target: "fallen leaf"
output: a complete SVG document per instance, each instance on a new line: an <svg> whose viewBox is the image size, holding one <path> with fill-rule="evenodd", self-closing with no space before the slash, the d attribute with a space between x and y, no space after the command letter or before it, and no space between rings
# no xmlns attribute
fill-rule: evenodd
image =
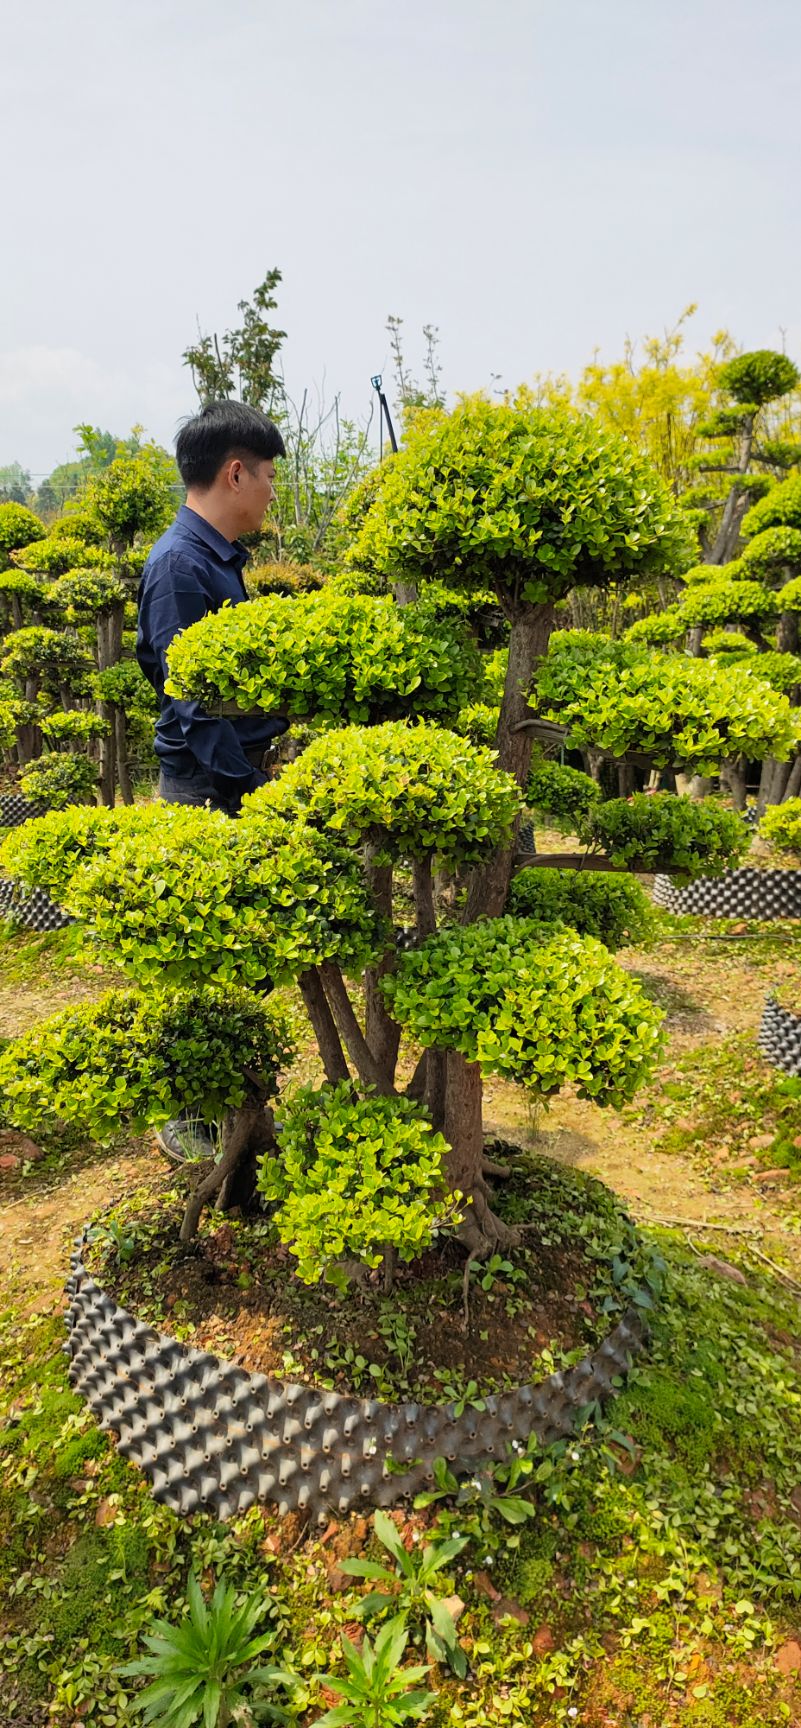
<svg viewBox="0 0 801 1728"><path fill-rule="evenodd" d="M747 1278L739 1268L711 1254L707 1254L699 1259L698 1265L713 1272L718 1276L729 1279L742 1285L747 1285Z"/></svg>

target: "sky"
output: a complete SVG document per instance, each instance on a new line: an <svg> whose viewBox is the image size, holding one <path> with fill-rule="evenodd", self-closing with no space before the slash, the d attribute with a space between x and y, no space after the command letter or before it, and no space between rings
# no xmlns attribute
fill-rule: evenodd
<svg viewBox="0 0 801 1728"><path fill-rule="evenodd" d="M3 263L0 272L0 465L17 460L39 477L75 452L74 425L85 420L124 436L136 422L167 447L196 400L180 355L201 330L225 329L269 267L282 270L277 322L288 332L282 358L289 392L323 391L357 419L370 411L372 374L391 371L386 315L402 316L410 369L422 370L424 323L437 325L446 390L511 387L544 371L576 375L593 356L620 358L625 340L670 328L690 300L700 307L689 329L691 351L726 326L741 347L782 347L801 362L801 10L796 1L676 0L205 0L29 0L5 9L0 56Z"/></svg>

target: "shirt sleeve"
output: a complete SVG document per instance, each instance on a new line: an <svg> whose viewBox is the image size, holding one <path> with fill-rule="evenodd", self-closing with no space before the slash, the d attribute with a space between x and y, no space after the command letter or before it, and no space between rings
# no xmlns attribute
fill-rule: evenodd
<svg viewBox="0 0 801 1728"><path fill-rule="evenodd" d="M173 698L171 702L187 746L222 798L232 802L264 783L267 777L248 760L234 726L226 718L209 715L198 701ZM162 689L168 675L167 651L176 635L214 610L200 582L198 572L182 567L182 562L172 557L150 587L144 603L145 616L140 623L160 664Z"/></svg>

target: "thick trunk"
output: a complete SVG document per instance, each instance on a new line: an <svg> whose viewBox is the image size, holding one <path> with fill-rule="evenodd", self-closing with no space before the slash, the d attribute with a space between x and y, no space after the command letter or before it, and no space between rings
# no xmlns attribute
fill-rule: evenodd
<svg viewBox="0 0 801 1728"><path fill-rule="evenodd" d="M774 773L777 766L776 759L769 756L764 759L761 767L760 778L757 800L757 816L761 817L770 800L770 789Z"/></svg>
<svg viewBox="0 0 801 1728"><path fill-rule="evenodd" d="M780 804L785 797L788 784L791 776L792 766L791 762L777 762L771 779L767 802L770 805Z"/></svg>
<svg viewBox="0 0 801 1728"><path fill-rule="evenodd" d="M700 657L703 631L703 626L693 626L688 630L686 646L687 652L690 656L695 658Z"/></svg>
<svg viewBox="0 0 801 1728"><path fill-rule="evenodd" d="M460 1053L450 1051L446 1057L447 1069L443 1131L449 1146L445 1170L448 1190L462 1195L463 1222L459 1230L460 1239L472 1255L485 1256L497 1249L510 1249L519 1239L519 1233L504 1224L492 1211L483 1168L482 1081L479 1065L467 1061Z"/></svg>
<svg viewBox="0 0 801 1728"><path fill-rule="evenodd" d="M499 769L513 774L523 795L528 781L532 747L532 734L523 723L530 717L529 700L539 660L546 654L555 619L554 609L549 603L538 606L530 606L513 620L510 637L508 666L496 737ZM511 878L515 847L496 852L488 862L474 871L470 880L464 921L469 924L482 916L495 917L503 913Z"/></svg>
<svg viewBox="0 0 801 1728"><path fill-rule="evenodd" d="M746 804L746 781L742 758L724 759L721 765L720 776L722 781L728 785L735 809L744 811Z"/></svg>
<svg viewBox="0 0 801 1728"><path fill-rule="evenodd" d="M792 765L790 774L784 794L784 801L801 796L801 753L795 759Z"/></svg>
<svg viewBox="0 0 801 1728"><path fill-rule="evenodd" d="M787 611L780 615L777 631L777 651L796 654L799 648L799 612Z"/></svg>
<svg viewBox="0 0 801 1728"><path fill-rule="evenodd" d="M437 927L431 864L430 858L413 861L413 880L415 911L416 935L421 940L435 933Z"/></svg>

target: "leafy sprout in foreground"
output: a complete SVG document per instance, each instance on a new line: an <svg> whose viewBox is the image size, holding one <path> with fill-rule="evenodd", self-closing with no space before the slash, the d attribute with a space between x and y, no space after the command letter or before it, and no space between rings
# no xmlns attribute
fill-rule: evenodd
<svg viewBox="0 0 801 1728"><path fill-rule="evenodd" d="M410 1635L400 1616L384 1624L373 1643L366 1637L361 1651L342 1633L341 1644L348 1673L344 1677L326 1674L316 1676L329 1690L339 1693L347 1702L326 1712L312 1724L312 1728L399 1728L409 1720L423 1720L435 1700L435 1694L419 1689L419 1683L428 1671L428 1664L402 1669L400 1665Z"/></svg>
<svg viewBox="0 0 801 1728"><path fill-rule="evenodd" d="M135 1708L143 1712L145 1723L167 1728L228 1728L245 1706L256 1706L262 1722L288 1723L291 1717L269 1696L279 1689L291 1688L294 1676L275 1666L253 1666L274 1641L274 1632L253 1636L268 1607L264 1596L253 1594L237 1607L237 1591L222 1580L217 1583L210 1606L205 1602L197 1579L192 1574L188 1581L189 1614L176 1626L158 1619L144 1641L151 1654L123 1666L119 1671L123 1677L146 1677L150 1683L133 1700Z"/></svg>
<svg viewBox="0 0 801 1728"><path fill-rule="evenodd" d="M345 1559L341 1565L342 1572L369 1580L376 1586L360 1601L357 1611L360 1618L367 1618L392 1606L405 1620L414 1619L424 1622L427 1652L432 1660L445 1664L461 1679L467 1674L467 1659L458 1641L454 1619L443 1597L437 1594L435 1587L441 1572L466 1546L466 1537L427 1544L417 1553L407 1552L395 1524L385 1512L377 1510L373 1518L375 1534L394 1562L394 1567L364 1559Z"/></svg>

